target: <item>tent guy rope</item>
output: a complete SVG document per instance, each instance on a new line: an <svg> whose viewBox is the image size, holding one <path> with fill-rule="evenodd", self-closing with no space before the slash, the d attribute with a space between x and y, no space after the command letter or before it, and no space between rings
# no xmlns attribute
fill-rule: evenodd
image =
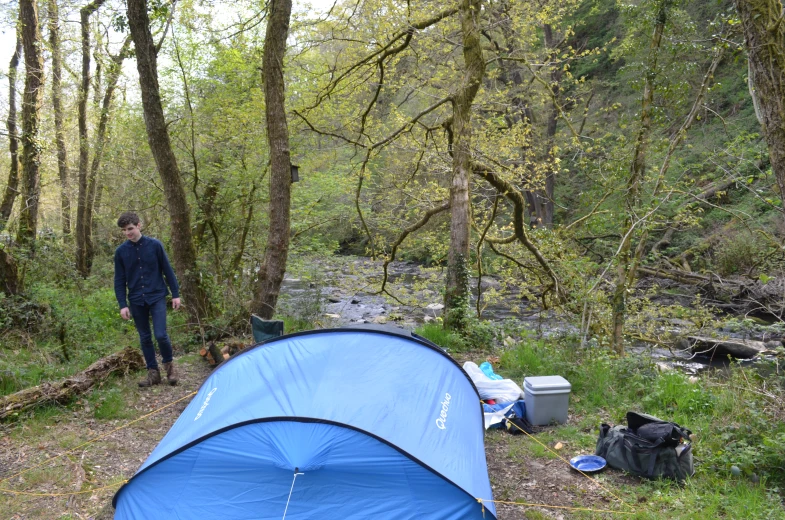
<svg viewBox="0 0 785 520"><path fill-rule="evenodd" d="M286 515L295 483L296 479L298 475L304 475L304 473L298 472L298 468L295 468L295 470L292 483L288 497L282 520L285 520Z"/></svg>
<svg viewBox="0 0 785 520"><path fill-rule="evenodd" d="M48 458L42 462L33 466L24 469L4 478L0 479L0 483L6 482L18 476L38 468L46 464L76 451L95 442L145 419L186 399L193 397L198 392L194 391L180 398L154 410L144 415L106 433L97 436L71 449L54 456ZM0 488L0 492L19 495L34 496L64 496L80 494L112 488L117 486L117 484L83 491L64 493L43 493L23 492ZM127 482L127 480L123 480L120 484Z"/></svg>
<svg viewBox="0 0 785 520"><path fill-rule="evenodd" d="M478 498L477 501L483 505L483 515L484 513L484 503L488 502L489 503L513 505L548 508L575 511L580 511L600 513L607 513L627 515L636 514L636 512L626 511L619 511L579 507L563 506L540 504L532 503L494 500L487 500Z"/></svg>
<svg viewBox="0 0 785 520"><path fill-rule="evenodd" d="M491 500L476 498L483 508L483 516L484 514L484 502L516 505L520 505L534 507L539 507L559 509L564 509L580 511L603 512L621 514L634 514L634 512L605 510L597 510L586 508L578 508L566 506L558 506L538 504L533 504L522 502L515 502ZM633 510L634 508L599 482L577 468L573 468L593 483L597 484L599 487L619 501L624 506ZM509 423L522 432L553 454L559 459L569 465L569 461L564 458L551 448L529 433L514 423Z"/></svg>

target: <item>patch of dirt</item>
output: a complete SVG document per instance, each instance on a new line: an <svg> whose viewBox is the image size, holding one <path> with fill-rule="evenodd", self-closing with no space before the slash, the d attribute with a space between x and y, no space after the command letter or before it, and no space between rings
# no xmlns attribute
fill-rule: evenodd
<svg viewBox="0 0 785 520"><path fill-rule="evenodd" d="M148 389L137 389L136 380L142 378L143 373L119 380L120 389L126 397L128 417L139 418L179 399L183 400L143 419L96 420L94 411L86 400L81 400L54 417L40 420L34 417L4 427L0 432L0 489L22 490L45 494L65 493L80 490L95 490L71 496L25 496L0 493L0 510L12 514L0 516L14 520L38 520L58 518L109 520L113 515L111 499L123 480L131 477L170 428L191 400L190 394L196 391L212 370L203 360L189 357L176 361L181 377L177 387L162 385ZM524 435L512 435L500 430L489 431L485 441L488 466L494 497L497 501L522 502L554 506L600 509L621 509L619 501L600 487L597 481L613 489L626 478L617 472L608 472L588 478L574 471L563 460L532 457L525 446L532 441ZM497 503L497 520L515 520L527 518L527 512L537 511L540 518L571 518L571 510ZM579 453L570 453L568 445L558 454L567 459ZM45 460L70 449L74 451L49 463ZM39 464L41 469L17 474ZM130 420L137 421L123 428ZM86 441L99 437L94 443Z"/></svg>
<svg viewBox="0 0 785 520"><path fill-rule="evenodd" d="M487 463L495 501L505 502L523 502L529 505L518 505L503 503L496 503L498 520L515 520L527 518L527 511L537 511L540 517L558 518L572 518L573 512L569 508L586 508L596 510L624 510L623 504L611 493L622 482L630 483L636 480L614 471L609 471L596 475L586 476L572 469L565 460L554 458L532 457L525 447L533 442L527 435L512 435L502 430L489 430L485 439ZM568 446L558 452L561 458L568 460L573 456L586 453L571 453ZM603 513L596 513L594 517L601 517Z"/></svg>
<svg viewBox="0 0 785 520"><path fill-rule="evenodd" d="M201 359L183 363L175 359L180 381L177 386L160 385L147 389L138 389L135 382L143 378L144 372L122 379L119 384L128 404L127 416L139 418L181 398L185 399L126 427L120 428L135 418L104 421L95 419L93 410L85 400L81 400L54 418L38 424L35 417L9 425L0 432L0 489L20 490L54 494L106 487L110 488L76 495L47 497L0 494L0 510L9 513L12 520L50 519L63 517L85 519L113 518L111 500L123 479L130 478L173 424L191 400L190 394L196 391L212 369ZM46 463L46 459L78 446L67 455ZM39 464L41 469L15 474ZM50 474L50 479L41 477L42 471ZM51 475L61 476L54 484ZM99 436L95 442L86 442ZM36 486L38 479L45 481Z"/></svg>

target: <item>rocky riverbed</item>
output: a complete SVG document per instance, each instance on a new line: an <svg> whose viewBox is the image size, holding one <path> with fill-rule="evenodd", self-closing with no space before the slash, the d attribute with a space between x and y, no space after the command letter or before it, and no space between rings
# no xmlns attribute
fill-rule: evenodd
<svg viewBox="0 0 785 520"><path fill-rule="evenodd" d="M410 329L439 319L444 311L442 294L444 269L427 267L411 262L392 262L389 266L385 293L381 291L383 276L382 262L359 257L339 257L300 269L284 280L280 304L284 313L300 317L327 327L338 327L364 323L393 324ZM653 316L651 321L657 322L648 338L635 340L629 350L648 353L665 366L692 372L728 364L727 352L723 350L714 351L695 341L694 337L728 338L737 342L758 342L762 356L777 356L785 330L782 322L769 323L756 318L730 315L715 307L714 320L698 328L693 321L670 316ZM499 323L506 322L514 329L529 332L539 337L578 335L581 329L574 324L580 317L569 317L550 309L543 309L538 302L526 299L518 288L495 276L485 276L479 284L476 278L471 279L472 295L471 307L476 311L479 292L481 318ZM700 300L697 288L668 279L649 277L640 280L636 289L638 294L645 294L655 304L665 307L688 309ZM587 334L586 341L594 341Z"/></svg>

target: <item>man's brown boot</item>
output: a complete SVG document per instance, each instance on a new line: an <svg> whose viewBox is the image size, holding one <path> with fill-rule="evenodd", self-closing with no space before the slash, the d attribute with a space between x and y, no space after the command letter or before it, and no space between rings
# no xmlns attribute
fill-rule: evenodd
<svg viewBox="0 0 785 520"><path fill-rule="evenodd" d="M168 384L173 386L177 384L178 380L177 376L173 362L169 362L167 363L163 363L164 369L165 369L166 377Z"/></svg>
<svg viewBox="0 0 785 520"><path fill-rule="evenodd" d="M137 382L139 387L150 387L161 383L161 376L160 372L158 368L148 369L147 377L141 381Z"/></svg>

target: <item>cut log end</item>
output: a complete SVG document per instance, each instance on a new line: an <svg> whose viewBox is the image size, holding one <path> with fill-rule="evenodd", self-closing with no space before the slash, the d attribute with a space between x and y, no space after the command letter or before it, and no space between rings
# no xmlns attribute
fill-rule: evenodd
<svg viewBox="0 0 785 520"><path fill-rule="evenodd" d="M200 349L200 355L206 359L211 366L215 366L228 359L245 349L248 346L240 342L229 342L220 347L213 342Z"/></svg>

